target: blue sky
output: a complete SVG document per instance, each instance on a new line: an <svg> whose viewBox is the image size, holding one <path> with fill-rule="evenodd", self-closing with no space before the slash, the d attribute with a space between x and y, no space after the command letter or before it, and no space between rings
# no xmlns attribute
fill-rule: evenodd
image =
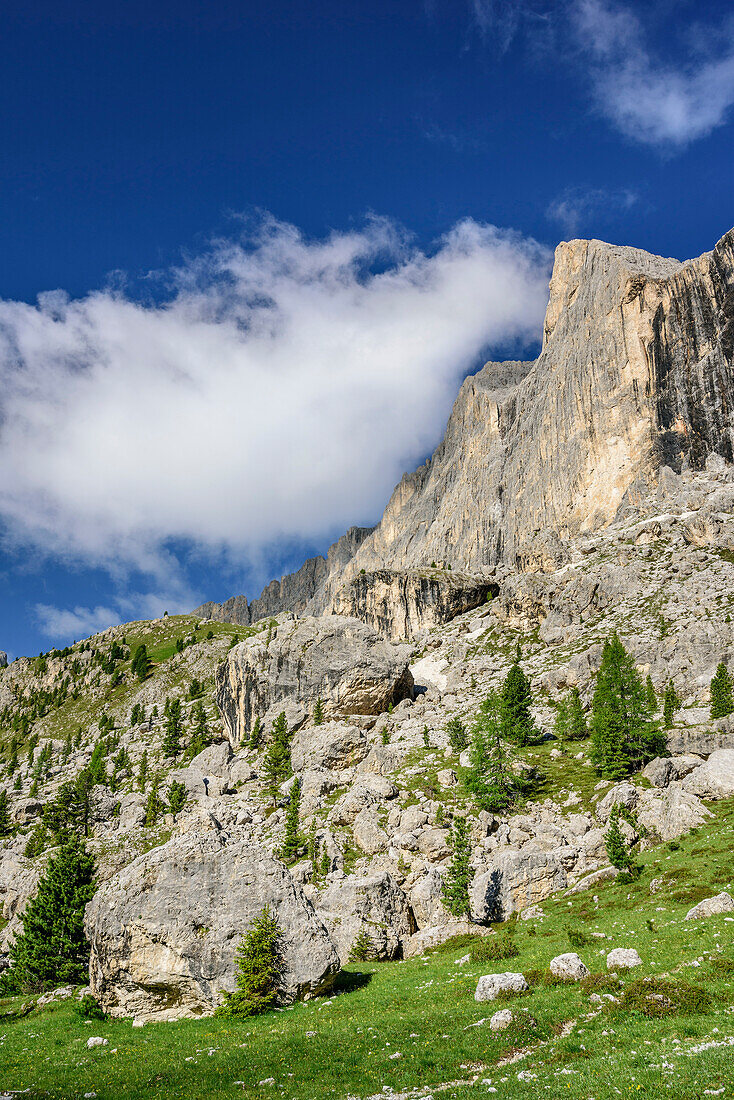
<svg viewBox="0 0 734 1100"><path fill-rule="evenodd" d="M3 104L0 143L0 649L31 654L116 621L184 608L240 591L255 595L262 583L324 547L350 523L375 523L396 479L435 446L461 377L488 357L535 354L552 247L571 236L594 236L684 258L709 249L733 224L734 19L729 5L670 0L626 6L611 0L564 3L433 0L168 4L30 3L5 13L0 59Z"/></svg>

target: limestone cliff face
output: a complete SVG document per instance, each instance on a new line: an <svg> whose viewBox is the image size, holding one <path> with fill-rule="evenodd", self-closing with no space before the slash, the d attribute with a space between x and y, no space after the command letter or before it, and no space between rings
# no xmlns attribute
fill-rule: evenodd
<svg viewBox="0 0 734 1100"><path fill-rule="evenodd" d="M349 586L362 574L410 572L435 565L476 575L501 562L513 569L542 569L562 556L565 538L607 526L624 505L633 504L655 484L661 467L701 469L710 453L732 462L734 455L734 229L709 253L684 263L593 240L562 243L556 252L540 357L533 363L490 363L462 385L443 440L429 461L398 484L376 529L348 539L342 550L301 580L302 571L271 585L250 610L271 605L316 614L343 607L360 616L360 600ZM400 621L413 619L409 607L395 604L390 631L396 635Z"/></svg>

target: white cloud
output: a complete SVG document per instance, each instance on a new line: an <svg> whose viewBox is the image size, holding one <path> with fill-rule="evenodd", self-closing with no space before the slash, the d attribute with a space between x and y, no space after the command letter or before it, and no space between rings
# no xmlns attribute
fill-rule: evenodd
<svg viewBox="0 0 734 1100"><path fill-rule="evenodd" d="M86 637L118 624L120 620L118 614L110 608L99 606L92 608L77 606L72 609L61 609L49 604L37 603L35 607L36 618L44 634L51 638L61 639Z"/></svg>
<svg viewBox="0 0 734 1100"><path fill-rule="evenodd" d="M0 301L0 515L7 540L60 557L117 571L141 570L169 591L184 591L185 580L172 549L182 543L196 554L258 557L282 540L318 540L353 523L374 520L399 476L435 446L460 378L487 346L535 340L547 298L548 256L535 242L469 220L459 224L428 254L415 249L392 224L375 218L362 230L307 242L294 227L265 220L246 243L223 242L173 274L174 288L165 304L143 304L118 291L96 292L73 302L60 292L42 295L37 305ZM109 608L78 609L66 623L72 632L101 622ZM46 623L58 629L60 619L47 608Z"/></svg>
<svg viewBox="0 0 734 1100"><path fill-rule="evenodd" d="M720 37L712 33L712 41L723 48L718 56L692 56L685 65L664 64L655 60L645 46L642 26L634 11L606 0L576 0L571 15L582 49L590 59L595 102L599 111L629 138L647 144L681 147L708 134L726 121L729 110L734 102L734 32L731 28Z"/></svg>
<svg viewBox="0 0 734 1100"><path fill-rule="evenodd" d="M569 238L577 236L582 226L591 223L602 223L610 217L628 211L638 200L637 194L629 189L614 191L599 189L569 188L549 204L545 214L549 219L560 224Z"/></svg>

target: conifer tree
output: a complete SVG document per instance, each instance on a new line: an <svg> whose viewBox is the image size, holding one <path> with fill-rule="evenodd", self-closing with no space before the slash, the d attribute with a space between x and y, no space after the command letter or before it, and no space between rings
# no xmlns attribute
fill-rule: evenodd
<svg viewBox="0 0 734 1100"><path fill-rule="evenodd" d="M285 712L280 712L273 725L271 740L265 758L264 764L265 786L275 802L280 784L286 780L291 772L290 757L290 734L287 723Z"/></svg>
<svg viewBox="0 0 734 1100"><path fill-rule="evenodd" d="M282 934L276 918L266 906L259 914L242 938L236 959L237 965L236 989L234 993L225 992L225 999L216 1011L216 1015L222 1017L248 1017L266 1012L275 1005L285 968L281 945Z"/></svg>
<svg viewBox="0 0 734 1100"><path fill-rule="evenodd" d="M467 820L463 817L456 817L451 832L452 857L442 887L442 899L445 907L455 917L468 916L470 911L468 889L471 878L470 862L471 854Z"/></svg>
<svg viewBox="0 0 734 1100"><path fill-rule="evenodd" d="M444 728L448 736L450 745L454 753L459 754L465 750L469 743L468 733L465 725L458 716L453 716L446 724Z"/></svg>
<svg viewBox="0 0 734 1100"><path fill-rule="evenodd" d="M607 855L611 864L621 871L633 877L637 877L642 867L637 864L632 854L630 846L626 843L619 824L621 807L619 803L615 803L610 814L609 825L605 839L605 844Z"/></svg>
<svg viewBox="0 0 734 1100"><path fill-rule="evenodd" d="M286 862L292 862L297 858L303 845L303 837L300 830L300 816L299 818L301 785L299 779L295 777L290 792L290 800L287 808L284 840L279 853L280 857Z"/></svg>
<svg viewBox="0 0 734 1100"><path fill-rule="evenodd" d="M160 798L158 784L156 781L151 788L146 805L144 824L147 828L155 825L161 815L164 811L164 806Z"/></svg>
<svg viewBox="0 0 734 1100"><path fill-rule="evenodd" d="M605 642L593 700L591 726L592 734L591 757L599 773L606 778L619 779L665 750L665 739L657 725L652 722L643 683L631 657L616 633Z"/></svg>
<svg viewBox="0 0 734 1100"><path fill-rule="evenodd" d="M532 699L530 684L518 662L515 662L508 672L501 690L501 725L503 737L521 746L536 743L542 738L535 725L530 710Z"/></svg>
<svg viewBox="0 0 734 1100"><path fill-rule="evenodd" d="M323 725L324 717L324 708L322 699L318 698L315 704L313 716L313 721L315 726Z"/></svg>
<svg viewBox="0 0 734 1100"><path fill-rule="evenodd" d="M181 782L173 780L167 791L168 810L175 817L185 805L187 800L187 791L185 785Z"/></svg>
<svg viewBox="0 0 734 1100"><path fill-rule="evenodd" d="M671 729L673 724L676 711L680 708L681 701L676 691L673 681L669 680L666 685L664 696L663 717L664 729Z"/></svg>
<svg viewBox="0 0 734 1100"><path fill-rule="evenodd" d="M727 716L734 711L734 696L732 679L725 664L720 662L710 685L710 716L712 720Z"/></svg>
<svg viewBox="0 0 734 1100"><path fill-rule="evenodd" d="M174 700L169 706L169 710L166 725L166 731L162 746L163 753L167 756L177 756L180 750L180 700Z"/></svg>
<svg viewBox="0 0 734 1100"><path fill-rule="evenodd" d="M0 793L0 838L4 838L12 835L14 830L8 807L8 796L7 792L4 788Z"/></svg>
<svg viewBox="0 0 734 1100"><path fill-rule="evenodd" d="M131 667L132 672L137 676L139 681L142 682L147 678L151 670L152 663L148 655L146 644L141 644L136 647L133 655Z"/></svg>
<svg viewBox="0 0 734 1100"><path fill-rule="evenodd" d="M348 958L348 962L357 962L373 960L376 954L373 941L366 929L363 927L357 935L350 950Z"/></svg>
<svg viewBox="0 0 734 1100"><path fill-rule="evenodd" d="M509 769L509 762L500 738L501 726L501 699L497 693L492 693L481 705L479 714L473 728L470 749L470 763L464 778L465 787L480 809L493 813L500 812L512 804L517 793L518 785Z"/></svg>
<svg viewBox="0 0 734 1100"><path fill-rule="evenodd" d="M13 983L18 990L32 992L63 983L80 983L86 981L89 958L89 947L84 934L84 907L94 894L94 861L79 837L72 835L49 865L39 884L37 893L20 917L24 930L10 948Z"/></svg>
<svg viewBox="0 0 734 1100"><path fill-rule="evenodd" d="M568 740L580 740L588 737L588 730L585 716L578 688L574 686L563 699L559 700L556 709L554 728L554 734L561 745Z"/></svg>
<svg viewBox="0 0 734 1100"><path fill-rule="evenodd" d="M260 744L262 732L262 726L260 717L257 716L253 724L250 736L249 745L250 749L257 749Z"/></svg>
<svg viewBox="0 0 734 1100"><path fill-rule="evenodd" d="M651 716L655 714L658 708L658 698L650 675L648 674L645 681L645 691L647 707Z"/></svg>

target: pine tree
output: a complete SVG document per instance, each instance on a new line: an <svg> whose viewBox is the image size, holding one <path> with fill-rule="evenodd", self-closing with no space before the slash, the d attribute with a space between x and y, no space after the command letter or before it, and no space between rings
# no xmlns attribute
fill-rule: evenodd
<svg viewBox="0 0 734 1100"><path fill-rule="evenodd" d="M176 757L180 750L180 700L175 700L169 705L169 709L166 726L166 731L162 746L163 755Z"/></svg>
<svg viewBox="0 0 734 1100"><path fill-rule="evenodd" d="M18 990L32 992L63 983L82 983L86 980L89 957L89 947L84 934L84 908L94 894L94 861L79 837L71 836L51 862L39 884L37 893L20 917L24 930L10 948L13 983Z"/></svg>
<svg viewBox="0 0 734 1100"><path fill-rule="evenodd" d="M147 800L144 821L145 827L151 827L156 824L157 820L164 811L164 806L160 798L158 785L156 781L152 787Z"/></svg>
<svg viewBox="0 0 734 1100"><path fill-rule="evenodd" d="M136 647L133 655L131 667L132 672L137 676L141 683L148 677L152 667L152 663L148 655L146 644L141 644Z"/></svg>
<svg viewBox="0 0 734 1100"><path fill-rule="evenodd" d="M350 950L348 958L348 962L358 962L374 960L376 955L374 943L367 930L363 927L357 935Z"/></svg>
<svg viewBox="0 0 734 1100"><path fill-rule="evenodd" d="M658 708L658 698L650 675L648 674L645 681L645 693L647 706L651 716L657 712Z"/></svg>
<svg viewBox="0 0 734 1100"><path fill-rule="evenodd" d="M521 746L537 743L542 737L535 725L530 712L532 698L530 684L519 664L515 663L509 670L502 687L501 696L501 714L502 736L506 739L512 741Z"/></svg>
<svg viewBox="0 0 734 1100"><path fill-rule="evenodd" d="M712 720L727 716L734 711L734 697L732 679L725 664L720 662L710 685L710 716Z"/></svg>
<svg viewBox="0 0 734 1100"><path fill-rule="evenodd" d="M451 914L456 917L468 916L470 912L468 890L471 874L470 866L471 850L468 833L468 826L466 818L456 816L451 832L452 857L442 887L442 898L444 905Z"/></svg>
<svg viewBox="0 0 734 1100"><path fill-rule="evenodd" d="M610 815L609 825L605 839L606 852L610 862L613 866L629 875L637 877L641 868L636 863L630 848L625 841L619 824L621 805L615 802Z"/></svg>
<svg viewBox="0 0 734 1100"><path fill-rule="evenodd" d="M285 832L284 840L279 852L280 858L287 862L292 862L297 858L303 845L303 837L300 831L300 816L299 818L301 785L299 779L295 777L290 792L290 799L286 815Z"/></svg>
<svg viewBox="0 0 734 1100"><path fill-rule="evenodd" d="M585 716L578 688L574 686L564 698L557 703L554 730L555 736L561 745L568 740L583 740L589 735Z"/></svg>
<svg viewBox="0 0 734 1100"><path fill-rule="evenodd" d="M4 788L0 793L0 838L10 837L13 833L13 826L8 807L8 796L7 792Z"/></svg>
<svg viewBox="0 0 734 1100"><path fill-rule="evenodd" d="M606 778L619 779L665 750L665 739L656 724L652 723L643 683L631 657L616 633L605 642L593 700L591 726L592 734L591 757L599 773Z"/></svg>
<svg viewBox="0 0 734 1100"><path fill-rule="evenodd" d="M314 725L317 726L323 724L324 718L324 708L322 699L318 698L314 707L313 720Z"/></svg>
<svg viewBox="0 0 734 1100"><path fill-rule="evenodd" d="M444 728L448 736L451 748L455 753L459 754L467 748L469 741L468 733L465 725L458 716L453 716L446 724Z"/></svg>
<svg viewBox="0 0 734 1100"><path fill-rule="evenodd" d="M257 749L260 745L262 730L261 720L259 716L257 716L253 724L249 741L249 749Z"/></svg>
<svg viewBox="0 0 734 1100"><path fill-rule="evenodd" d="M669 680L666 685L664 696L663 717L664 729L671 729L673 724L676 711L680 708L681 701L676 691L673 681Z"/></svg>
<svg viewBox="0 0 734 1100"><path fill-rule="evenodd" d="M467 790L481 810L493 813L500 812L510 806L516 797L518 786L509 769L508 760L500 739L501 723L501 701L498 693L492 693L481 705L479 714L473 728L470 749L470 763L463 779Z"/></svg>
<svg viewBox="0 0 734 1100"><path fill-rule="evenodd" d="M216 1011L216 1015L222 1017L248 1017L266 1012L276 1004L285 967L281 946L282 934L276 918L266 906L255 919L249 929L242 937L236 960L237 965L236 988L234 993L225 992L225 999Z"/></svg>
<svg viewBox="0 0 734 1100"><path fill-rule="evenodd" d="M290 759L290 734L287 723L285 712L281 712L278 716L273 725L271 740L265 757L264 768L265 785L274 802L277 796L279 786L288 778L291 770Z"/></svg>
<svg viewBox="0 0 734 1100"><path fill-rule="evenodd" d="M174 780L170 785L167 792L168 810L175 817L185 805L187 800L187 791L184 784Z"/></svg>

